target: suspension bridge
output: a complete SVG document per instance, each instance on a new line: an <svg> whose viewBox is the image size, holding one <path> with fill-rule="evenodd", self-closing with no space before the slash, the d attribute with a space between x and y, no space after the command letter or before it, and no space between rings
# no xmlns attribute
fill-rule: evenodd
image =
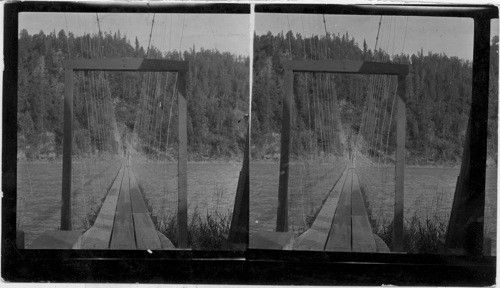
<svg viewBox="0 0 500 288"><path fill-rule="evenodd" d="M81 54L64 61L64 101L62 183L60 229L45 231L29 245L31 249L95 249L142 250L189 249L188 228L188 141L187 136L188 114L187 88L191 63L183 60L180 54L167 59L161 53L149 48L155 18L153 14L148 48L144 57L111 57L100 42L104 41L100 29L97 37L84 36L79 44ZM163 202L167 201L167 184L177 182L177 191L175 224L176 238L171 240L157 230L159 226L141 186L137 171L146 169L144 182L164 168L168 162L178 163L176 177L169 177L162 171L157 188L165 191ZM246 151L238 182L230 229L225 241L228 249L244 249L248 227L248 151ZM87 206L87 195L83 195L90 187L84 180L95 166L94 162L104 162L115 163L116 170L112 178L102 179L98 172L97 178L88 180L97 195L106 190L93 220L88 220L90 227L84 230L75 228L75 210L81 210L79 205ZM18 231L18 246L24 247L24 232ZM121 91L124 95L112 95L111 85L115 85L113 91ZM78 161L73 160L75 154L80 155ZM94 182L100 182L98 187L93 186ZM139 96L136 101L130 100ZM98 26L99 17L96 13Z"/></svg>
<svg viewBox="0 0 500 288"><path fill-rule="evenodd" d="M333 41L328 32L324 14L323 17L325 35L321 38L312 34L307 38L302 18L303 39L300 34L294 39L288 22L289 33L280 35L286 51L282 51L286 60L280 60L283 71L283 96L281 120L281 142L276 217L276 227L274 231L250 231L249 247L256 249L309 250L320 251L365 252L404 252L404 194L406 119L406 78L410 71L410 65L403 63L403 57L396 56L391 59L389 55L392 39L392 51L394 56L394 41L396 32L396 20L389 21L391 26L385 34L385 39L379 39L382 26L382 15L380 17L372 60L368 61L344 53ZM469 179L471 161L469 157L471 122L478 120L470 113L461 171L458 180L446 237L442 241L440 249L443 253L482 253L483 228L466 233L457 225L478 211L484 214L484 189L480 195L483 202L471 212L465 210L465 195L472 195L462 184L462 177ZM394 165L394 179L392 232L391 243L386 243L374 232L364 189L376 189L366 171L377 167L388 166L387 161ZM359 123L341 123L340 110L336 85L348 85L350 93L355 94L367 86ZM323 195L321 206L307 217L302 211L302 218L313 218L309 223L297 223L297 214L309 194ZM369 75L368 84L353 81L356 74ZM385 42L386 50L377 50L377 44ZM476 34L481 24L476 20ZM352 102L354 96L343 95ZM403 44L402 55L406 38L405 28ZM293 214L289 215L289 209L293 209Z"/></svg>
<svg viewBox="0 0 500 288"><path fill-rule="evenodd" d="M401 245L403 217L403 196L402 192L404 167L405 111L404 107L405 87L405 78L409 71L409 65L345 60L328 61L309 60L301 61L287 61L282 64L285 71L285 96L283 107L283 118L281 144L280 170L276 233L255 233L250 241L252 247L257 248L282 247L292 248L287 236L283 236L282 232L288 232L288 204L290 165L291 120L294 85L294 72L298 73L302 72L395 75L398 79L397 99L398 103L398 129L396 153L396 187L400 189L395 198L395 243ZM342 174L329 194L311 227L296 239L292 249L301 250L347 251L366 252L389 252L387 245L372 232L361 191L354 161L349 161ZM320 141L326 144L322 148L328 151L328 143L332 143L339 138L337 132L330 133L326 132L321 134L330 135L330 139ZM348 153L352 154L353 144L349 142ZM371 123L372 119L368 119L366 123Z"/></svg>
<svg viewBox="0 0 500 288"><path fill-rule="evenodd" d="M375 54L375 62L351 60L340 50L331 45L326 20L323 14L323 23L325 35L322 40L311 34L309 39L305 39L300 51L292 51L292 39L287 33L288 43L288 59L282 62L284 73L284 82L279 183L276 227L275 231L260 231L251 234L250 248L332 251L378 252L389 252L387 245L373 232L361 190L356 164L363 152L373 156L375 151L387 151L393 111L397 110L397 147L395 147L396 177L396 186L394 223L396 251L401 251L403 216L403 189L405 122L405 79L409 72L409 65L390 63L383 53ZM325 173L325 177L339 177L325 180L321 177L307 173L305 177L321 178L312 181L329 183L318 188L328 190L322 204L309 228L297 238L289 231L289 190L295 189L294 184L289 184L291 178L303 178L302 171L297 174L294 162L301 162L301 157L294 161L290 159L291 154L304 154L315 155L307 161L313 165L323 165L319 162L330 162L328 170L332 171L340 168L341 173ZM342 126L336 86L333 74L348 75L358 75L362 74L371 76L360 124L357 129ZM292 142L305 142L295 134L310 134L307 144L292 144ZM376 53L382 21L382 16L379 23L374 53ZM309 193L310 187L300 187L301 194ZM339 161L345 154L348 154L348 161ZM302 113L298 107L306 107L307 113ZM305 37L304 19L302 19L302 29ZM397 92L390 88L394 88L397 83ZM387 107L391 101L393 106ZM389 109L390 115L386 115Z"/></svg>

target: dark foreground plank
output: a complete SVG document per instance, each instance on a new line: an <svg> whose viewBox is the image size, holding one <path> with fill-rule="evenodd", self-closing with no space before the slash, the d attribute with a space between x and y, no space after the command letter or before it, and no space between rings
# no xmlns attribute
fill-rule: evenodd
<svg viewBox="0 0 500 288"><path fill-rule="evenodd" d="M136 178L134 174L131 169L129 169L130 185L130 194L132 206L132 213L135 230L137 249L162 249L161 242L151 218L148 210L140 193Z"/></svg>
<svg viewBox="0 0 500 288"><path fill-rule="evenodd" d="M126 167L124 177L123 176L117 207L110 246L109 249L136 249L135 236L132 215L132 208L130 199L129 182L129 169L130 168Z"/></svg>
<svg viewBox="0 0 500 288"><path fill-rule="evenodd" d="M377 252L377 246L373 234L361 193L359 181L356 173L353 168L352 175L353 173L352 188L351 190L352 194L352 202L351 200L352 208L352 252Z"/></svg>
<svg viewBox="0 0 500 288"><path fill-rule="evenodd" d="M344 185L333 221L325 249L325 251L351 251L351 197L352 169L348 168L348 173L346 181Z"/></svg>
<svg viewBox="0 0 500 288"><path fill-rule="evenodd" d="M82 249L108 249L110 243L117 203L121 185L125 172L125 167L123 164L104 202L93 226L88 231L84 233L82 243Z"/></svg>
<svg viewBox="0 0 500 288"><path fill-rule="evenodd" d="M335 214L342 190L346 181L349 168L346 168L334 187L314 221L312 227L298 237L294 250L307 250L320 251L324 250L332 224L333 219Z"/></svg>

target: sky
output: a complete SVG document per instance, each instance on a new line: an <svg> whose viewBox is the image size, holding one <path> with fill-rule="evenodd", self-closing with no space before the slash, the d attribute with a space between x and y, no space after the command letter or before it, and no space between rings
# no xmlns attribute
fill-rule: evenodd
<svg viewBox="0 0 500 288"><path fill-rule="evenodd" d="M250 16L245 14L173 14L157 13L154 17L154 22L151 45L158 47L163 51L176 50L187 50L195 45L197 51L202 47L206 49L216 49L222 52L230 52L238 55L249 56ZM62 29L69 31L78 36L88 33L94 34L99 32L96 13L23 12L19 14L19 30L26 29L31 34L36 34L41 30L47 34L55 30L57 34ZM133 46L136 36L142 46L147 49L153 18L153 13L98 13L101 31L109 31L113 34L119 30L122 36L126 35Z"/></svg>
<svg viewBox="0 0 500 288"><path fill-rule="evenodd" d="M401 16L383 16L377 47L385 50L392 54L398 54L402 52L409 54L413 54L423 49L425 55L429 51L436 53L444 52L447 56L456 56L462 59L472 60L473 36L473 20L469 18L460 18ZM279 14L255 13L255 34L260 35L265 34L269 31L275 35L281 31L286 32L292 30L294 34L298 33L308 36L312 34L318 35L325 35L325 29L322 15L300 14ZM361 49L364 38L370 50L374 48L379 24L380 16L360 15L325 15L327 31L333 34L344 34L348 32L350 38L354 37ZM498 35L498 20L492 22L492 32Z"/></svg>
<svg viewBox="0 0 500 288"><path fill-rule="evenodd" d="M173 50L186 50L195 45L197 50L202 47L247 56L250 48L250 14L167 14L157 13L155 19L151 43L164 51ZM410 54L417 53L422 48L425 54L429 51L436 53L444 52L449 56L456 56L462 59L472 60L473 32L473 20L469 18L383 16L379 39L377 46L393 54L404 52ZM86 33L97 33L98 29L96 13L62 13L31 12L19 14L19 29L27 29L31 35L43 30L46 34L63 29L73 32L77 36ZM312 34L325 35L322 15L300 14L281 14L255 13L255 33L259 36L270 31L274 34L289 30L308 36ZM120 30L121 35L126 35L133 46L136 36L144 48L147 48L153 15L144 13L98 13L101 30L114 33ZM364 39L370 49L374 49L380 16L332 15L325 15L327 30L334 34L348 32L361 47ZM498 19L492 22L492 33L498 36Z"/></svg>

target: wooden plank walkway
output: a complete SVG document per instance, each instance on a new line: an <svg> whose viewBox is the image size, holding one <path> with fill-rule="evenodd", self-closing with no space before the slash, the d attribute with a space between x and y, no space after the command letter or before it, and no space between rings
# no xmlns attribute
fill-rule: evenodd
<svg viewBox="0 0 500 288"><path fill-rule="evenodd" d="M137 180L131 168L125 162L121 167L107 195L95 222L93 226L83 234L81 244L81 249L112 249L123 250L150 249L154 250L167 249L173 249L174 247L170 241L162 234L156 230L143 198L140 192Z"/></svg>
<svg viewBox="0 0 500 288"><path fill-rule="evenodd" d="M356 252L389 252L387 247L383 241L373 234L364 203L360 188L358 176L354 168L348 165L323 205L311 227L296 239L293 250L337 251Z"/></svg>

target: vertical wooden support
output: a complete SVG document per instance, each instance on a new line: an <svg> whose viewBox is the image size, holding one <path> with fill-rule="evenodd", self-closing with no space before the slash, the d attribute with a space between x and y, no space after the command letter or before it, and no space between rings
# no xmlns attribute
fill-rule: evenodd
<svg viewBox="0 0 500 288"><path fill-rule="evenodd" d="M250 128L248 120L246 116L247 131L244 155L242 168L240 172L236 194L230 229L228 237L228 241L232 243L248 243L249 205L249 160Z"/></svg>
<svg viewBox="0 0 500 288"><path fill-rule="evenodd" d="M451 252L463 254L481 255L483 248L485 189L485 182L487 147L488 94L489 89L490 31L490 18L480 14L474 20L473 72L472 83L472 96L470 113L460 172L456 189L446 237L446 246Z"/></svg>
<svg viewBox="0 0 500 288"><path fill-rule="evenodd" d="M392 244L394 252L403 252L403 229L404 207L404 176L405 154L406 121L405 93L406 89L405 75L398 75L397 100L397 109L396 152L395 179L395 197L394 212Z"/></svg>
<svg viewBox="0 0 500 288"><path fill-rule="evenodd" d="M64 105L63 148L62 183L62 194L61 219L60 230L72 230L71 211L71 194L72 154L72 141L73 131L72 127L73 117L73 69L65 68L65 88Z"/></svg>
<svg viewBox="0 0 500 288"><path fill-rule="evenodd" d="M289 150L291 138L290 136L293 93L293 70L285 69L285 75L284 84L283 113L282 125L280 159L279 189L278 196L277 222L276 227L277 232L288 232L288 190L289 168Z"/></svg>
<svg viewBox="0 0 500 288"><path fill-rule="evenodd" d="M178 240L178 248L187 248L188 246L187 217L188 219L187 202L187 161L188 157L187 150L187 98L186 100L187 93L186 72L181 70L178 74L178 83L177 81L178 97L178 141L179 148L178 155Z"/></svg>

